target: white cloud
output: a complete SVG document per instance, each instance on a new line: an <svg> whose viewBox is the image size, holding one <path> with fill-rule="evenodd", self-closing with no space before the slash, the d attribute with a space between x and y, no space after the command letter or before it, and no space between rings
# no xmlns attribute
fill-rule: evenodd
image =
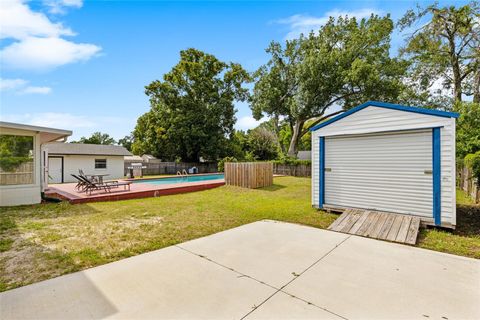
<svg viewBox="0 0 480 320"><path fill-rule="evenodd" d="M0 2L0 39L10 39L15 41L0 51L2 58L2 65L9 68L36 70L41 70L50 69L67 64L87 60L94 56L101 51L100 47L92 44L84 43L77 43L67 40L61 37L68 36L73 36L76 34L70 29L65 27L60 23L54 23L43 13L32 11L30 7L22 0L5 0ZM81 6L83 2L76 0L59 0L58 2L66 6Z"/></svg>
<svg viewBox="0 0 480 320"><path fill-rule="evenodd" d="M40 36L57 37L63 35L73 35L73 33L70 29L66 28L60 23L52 23L43 13L33 12L24 2L17 0L7 0L5 1L0 1L0 39L8 38L21 39L32 36Z"/></svg>
<svg viewBox="0 0 480 320"><path fill-rule="evenodd" d="M28 86L19 92L22 94L47 94L51 93L52 89L50 87L42 86Z"/></svg>
<svg viewBox="0 0 480 320"><path fill-rule="evenodd" d="M28 83L28 81L21 79L6 79L0 78L0 91L14 90L24 86Z"/></svg>
<svg viewBox="0 0 480 320"><path fill-rule="evenodd" d="M49 12L53 14L61 14L65 13L65 8L69 7L80 8L83 6L83 0L43 0L44 4L50 8Z"/></svg>
<svg viewBox="0 0 480 320"><path fill-rule="evenodd" d="M85 116L73 115L69 113L63 113L48 112L44 113L22 114L0 115L0 116L3 121L34 125L41 126L59 128L68 129L79 128L92 127L96 124Z"/></svg>
<svg viewBox="0 0 480 320"><path fill-rule="evenodd" d="M43 86L27 86L29 81L22 79L8 79L0 78L0 91L11 91L17 94L48 94L53 90L49 87Z"/></svg>
<svg viewBox="0 0 480 320"><path fill-rule="evenodd" d="M265 121L262 121L256 120L251 116L245 116L240 118L239 118L235 126L236 129L241 130L245 130L252 129L256 127L261 123Z"/></svg>
<svg viewBox="0 0 480 320"><path fill-rule="evenodd" d="M33 69L37 70L48 69L71 63L88 60L102 49L95 45L83 43L75 43L59 38L47 38L31 37L23 40L23 41L12 44L1 51L4 63L11 67L18 69Z"/></svg>
<svg viewBox="0 0 480 320"><path fill-rule="evenodd" d="M285 38L290 39L298 38L301 34L308 35L312 30L316 32L319 28L327 23L330 17L337 18L341 16L347 16L351 18L354 17L358 19L367 18L374 14L381 14L380 10L364 8L366 9L355 10L351 11L333 10L328 12L324 15L320 17L298 14L291 16L287 18L276 21L277 23L289 25L290 30L287 34Z"/></svg>

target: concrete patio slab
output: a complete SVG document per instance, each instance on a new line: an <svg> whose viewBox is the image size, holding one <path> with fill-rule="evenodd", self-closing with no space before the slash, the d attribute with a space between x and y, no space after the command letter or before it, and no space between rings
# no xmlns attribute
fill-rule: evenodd
<svg viewBox="0 0 480 320"><path fill-rule="evenodd" d="M260 307L244 318L249 320L272 319L270 320L293 319L319 319L340 320L344 318L307 303L307 302L300 300L282 292L279 292L267 301Z"/></svg>
<svg viewBox="0 0 480 320"><path fill-rule="evenodd" d="M227 269L200 258L176 247L171 247L61 277L5 292L0 295L0 319L132 319L239 319L272 294L275 290L246 277L241 277Z"/></svg>
<svg viewBox="0 0 480 320"><path fill-rule="evenodd" d="M263 221L246 225L206 237L183 243L179 247L207 257L219 263L279 288L296 277L295 275L300 273L347 238L349 235L342 234L294 224L270 221Z"/></svg>
<svg viewBox="0 0 480 320"><path fill-rule="evenodd" d="M338 313L349 319L480 319L480 261L472 259L381 241L353 236L284 289L286 292L303 298L317 305Z"/></svg>
<svg viewBox="0 0 480 320"><path fill-rule="evenodd" d="M480 319L480 261L416 248L292 224L269 221L261 221L203 238L9 291L0 293L0 319L224 319L443 319Z"/></svg>

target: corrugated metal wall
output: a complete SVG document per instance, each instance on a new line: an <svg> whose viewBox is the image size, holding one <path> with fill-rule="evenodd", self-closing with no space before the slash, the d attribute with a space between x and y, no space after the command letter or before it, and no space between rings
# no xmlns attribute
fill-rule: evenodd
<svg viewBox="0 0 480 320"><path fill-rule="evenodd" d="M332 137L326 138L325 187L325 203L339 206L365 208L419 215L427 217L432 217L432 135L431 131L390 134L353 136L338 138Z"/></svg>

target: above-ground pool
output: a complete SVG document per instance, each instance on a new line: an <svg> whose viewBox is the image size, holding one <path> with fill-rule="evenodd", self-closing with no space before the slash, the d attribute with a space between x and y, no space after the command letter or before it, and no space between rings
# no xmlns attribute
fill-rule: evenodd
<svg viewBox="0 0 480 320"><path fill-rule="evenodd" d="M152 179L147 179L143 180L133 181L135 183L142 183L158 185L163 184L185 183L186 182L197 182L202 181L219 180L224 179L224 174L211 174L209 175L198 175L180 176L164 178Z"/></svg>

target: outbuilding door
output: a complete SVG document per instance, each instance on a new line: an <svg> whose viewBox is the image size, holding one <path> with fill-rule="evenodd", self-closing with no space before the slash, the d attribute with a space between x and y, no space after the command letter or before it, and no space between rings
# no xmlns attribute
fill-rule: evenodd
<svg viewBox="0 0 480 320"><path fill-rule="evenodd" d="M48 159L48 167L49 183L63 183L64 177L63 178L64 173L63 166L63 157L55 157L49 156Z"/></svg>
<svg viewBox="0 0 480 320"><path fill-rule="evenodd" d="M421 131L408 131L397 133L388 133L352 136L325 137L325 167L324 171L325 179L325 204L340 206L372 209L432 217L433 184L432 179L432 130L425 130Z"/></svg>

